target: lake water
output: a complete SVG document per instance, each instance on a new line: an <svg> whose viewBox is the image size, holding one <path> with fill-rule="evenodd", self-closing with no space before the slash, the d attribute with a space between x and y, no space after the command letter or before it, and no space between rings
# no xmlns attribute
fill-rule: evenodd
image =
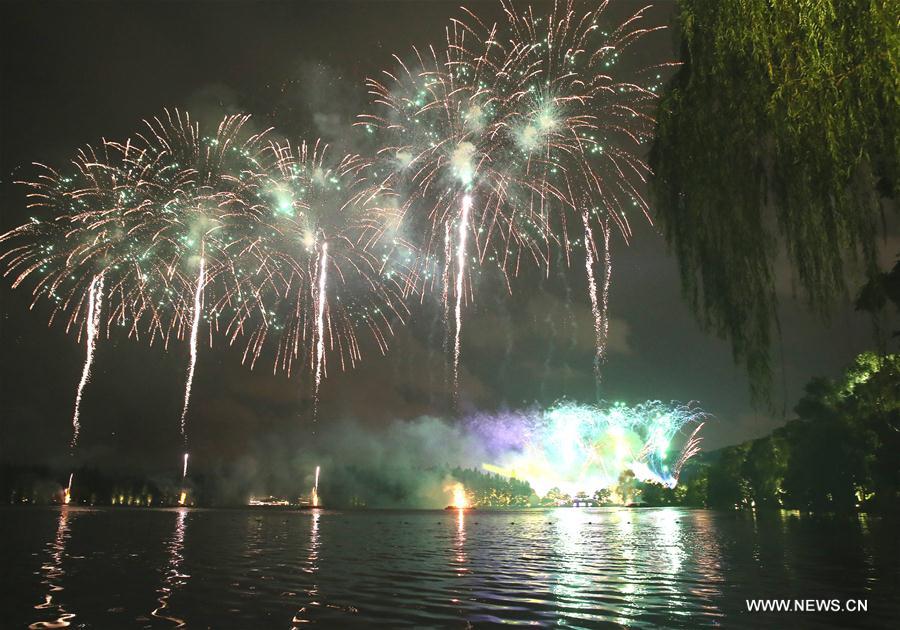
<svg viewBox="0 0 900 630"><path fill-rule="evenodd" d="M144 627L287 628L316 624L326 627L477 627L499 624L582 627L624 626L647 627L900 627L900 547L896 522L868 516L843 520L775 513L764 517L683 509L560 509L495 512L417 511L302 511L0 507L3 571L1 627ZM866 599L868 613L748 613L746 598Z"/></svg>

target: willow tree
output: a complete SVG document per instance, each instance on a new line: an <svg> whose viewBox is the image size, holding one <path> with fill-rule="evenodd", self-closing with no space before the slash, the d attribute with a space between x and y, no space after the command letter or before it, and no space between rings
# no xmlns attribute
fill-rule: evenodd
<svg viewBox="0 0 900 630"><path fill-rule="evenodd" d="M680 0L679 23L683 62L661 101L657 137L651 154L658 219L679 262L683 287L691 306L705 328L731 341L735 358L747 367L756 399L767 396L770 379L770 352L777 323L777 296L774 288L776 259L787 256L799 291L811 308L824 314L837 297L846 296L845 279L850 268L874 270L885 199L896 197L900 108L900 33L896 0Z"/></svg>

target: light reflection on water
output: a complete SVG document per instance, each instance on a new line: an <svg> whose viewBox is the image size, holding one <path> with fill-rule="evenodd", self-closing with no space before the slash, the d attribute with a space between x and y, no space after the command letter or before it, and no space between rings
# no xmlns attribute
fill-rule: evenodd
<svg viewBox="0 0 900 630"><path fill-rule="evenodd" d="M304 591L307 597L308 603L299 609L292 619L294 630L301 624L308 624L312 622L308 617L309 608L319 606L318 595L318 586L315 580L315 576L318 571L319 552L320 548L319 527L321 515L321 510L315 509L310 511L310 526L309 545L305 565L302 570L311 576L311 583Z"/></svg>
<svg viewBox="0 0 900 630"><path fill-rule="evenodd" d="M181 572L180 568L184 559L183 552L187 521L188 509L182 507L177 510L174 532L167 544L168 562L164 572L163 583L157 592L159 596L158 600L159 606L151 612L152 616L171 622L178 628L185 626L186 621L168 613L169 600L174 592L185 585L190 576Z"/></svg>
<svg viewBox="0 0 900 630"><path fill-rule="evenodd" d="M744 598L868 598L870 614L853 622L885 627L900 614L895 594L900 558L893 522L872 517L858 520L816 519L794 515L751 516L682 509L569 509L506 511L327 511L83 509L72 506L60 509L0 508L5 527L3 557L8 563L4 626L42 628L82 624L86 627L264 627L449 626L491 624L588 627L611 625L643 627L760 626L762 618L745 613ZM844 616L813 617L817 625L840 627L849 623Z"/></svg>
<svg viewBox="0 0 900 630"><path fill-rule="evenodd" d="M48 628L61 628L70 626L75 614L67 611L61 602L61 594L64 589L62 583L65 576L63 561L66 554L66 544L70 535L69 528L69 519L73 518L70 506L62 506L59 511L55 536L46 546L48 556L46 562L40 567L45 577L41 582L48 590L44 596L44 601L34 606L35 610L46 611L57 617L49 621L43 620L37 621L29 625L29 629Z"/></svg>

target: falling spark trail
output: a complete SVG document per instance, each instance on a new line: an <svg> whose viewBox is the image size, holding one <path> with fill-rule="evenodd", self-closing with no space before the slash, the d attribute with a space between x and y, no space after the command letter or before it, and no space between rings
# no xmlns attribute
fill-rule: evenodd
<svg viewBox="0 0 900 630"><path fill-rule="evenodd" d="M610 230L608 220L603 224L604 250L604 268L603 285L601 294L602 322L602 345L603 353L601 357L601 361L605 361L605 354L608 346L609 336L609 312L608 308L609 300L609 292L611 280L612 266L610 247Z"/></svg>
<svg viewBox="0 0 900 630"><path fill-rule="evenodd" d="M443 349L445 356L450 357L450 342L451 334L450 311L450 292L452 261L452 227L450 222L446 222L444 228L444 249L442 279L441 285L442 291L441 300L444 329L443 340ZM444 374L445 384L449 384L451 377L450 371L451 367L451 362L446 358L444 359Z"/></svg>
<svg viewBox="0 0 900 630"><path fill-rule="evenodd" d="M588 211L586 210L581 213L585 232L585 265L588 281L588 286L594 323L596 342L594 365L595 377L599 388L601 376L601 365L604 357L606 341L604 333L605 321L605 302L608 289L608 275L609 265L607 265L607 280L604 284L604 308L601 309L594 270L594 242L589 220ZM608 245L606 252L608 262ZM608 244L608 235L606 239Z"/></svg>
<svg viewBox="0 0 900 630"><path fill-rule="evenodd" d="M104 277L101 273L92 280L89 290L87 319L86 356L81 378L78 385L73 416L73 434L70 449L76 446L80 430L80 410L83 391L90 378L94 355L97 334L99 327Z"/></svg>
<svg viewBox="0 0 900 630"><path fill-rule="evenodd" d="M472 198L467 193L462 200L462 212L458 235L457 264L455 319L455 334L453 364L453 391L454 403L458 398L460 345L461 331L461 312L463 292L467 234L470 210L472 203Z"/></svg>
<svg viewBox="0 0 900 630"><path fill-rule="evenodd" d="M442 297L443 315L445 328L444 345L444 350L446 353L449 349L449 292L451 268L452 264L451 260L452 244L452 229L449 222L445 225L444 246L444 266L442 272Z"/></svg>
<svg viewBox="0 0 900 630"><path fill-rule="evenodd" d="M189 454L185 452L183 459L183 478L186 478L188 468L188 464Z"/></svg>
<svg viewBox="0 0 900 630"><path fill-rule="evenodd" d="M198 332L202 307L203 290L205 282L205 258L202 252L203 249L201 245L201 252L199 272L194 295L193 316L190 337L190 358L185 389L184 402L181 417L181 433L184 443L187 444L186 424L186 420L189 404L197 356L197 350Z"/></svg>
<svg viewBox="0 0 900 630"><path fill-rule="evenodd" d="M317 295L316 293L317 307L316 332L316 363L314 401L314 411L313 416L315 421L317 415L319 392L321 381L324 362L325 341L324 340L324 322L328 256L328 244L323 242L321 252Z"/></svg>

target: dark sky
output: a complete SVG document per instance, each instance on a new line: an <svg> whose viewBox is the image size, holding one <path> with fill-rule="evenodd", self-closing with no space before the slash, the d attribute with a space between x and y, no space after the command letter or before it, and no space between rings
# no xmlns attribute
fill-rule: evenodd
<svg viewBox="0 0 900 630"><path fill-rule="evenodd" d="M80 144L127 136L164 107L188 108L202 119L237 111L251 112L260 128L273 124L292 136L336 138L365 105L364 78L390 65L390 54L438 40L458 3L410 1L383 2L130 2L2 3L2 76L0 80L0 227L4 231L26 220L23 190L11 181L32 175L31 161L62 165ZM716 417L705 429L707 449L765 434L786 420L780 411L785 401L789 414L807 380L814 375L836 376L858 351L872 346L870 320L840 306L828 325L806 313L793 298L789 273L780 276L782 343L773 356L785 369L774 376L777 412L753 410L744 373L733 365L728 344L702 334L681 298L676 265L656 229L635 220L636 234L630 247L615 242L611 303L613 340L604 383L607 397L635 402L646 399L696 401ZM463 339L462 407L467 410L548 404L562 396L588 401L592 398L592 331L584 281L577 272L520 278L512 298L486 287L467 310ZM187 354L186 344L175 342L168 351L116 338L99 342L94 379L85 392L81 456L96 462L149 467L179 451L178 420ZM47 329L45 309L30 311L27 290L10 290L6 281L2 288L0 457L7 461L57 462L67 453L73 399L84 350L58 326ZM200 462L224 461L259 443L279 441L302 448L308 432L308 383L271 374L263 360L255 373L241 367L237 351L201 349L190 421L193 449ZM447 412L441 327L434 325L435 308L414 309L414 324L400 329L386 358L370 351L360 369L330 375L322 389L320 423L347 417L375 427L393 420ZM647 55L672 56L673 44L668 33L647 48ZM663 24L672 20L673 4L664 2L652 14ZM468 4L487 15L497 8L493 2ZM893 238L887 253L898 250Z"/></svg>

